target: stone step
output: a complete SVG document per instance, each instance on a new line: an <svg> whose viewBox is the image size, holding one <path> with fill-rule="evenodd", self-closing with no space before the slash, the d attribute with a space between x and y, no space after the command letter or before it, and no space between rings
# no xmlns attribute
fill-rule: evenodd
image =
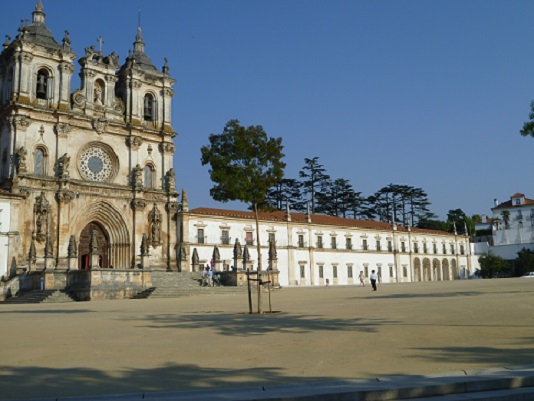
<svg viewBox="0 0 534 401"><path fill-rule="evenodd" d="M58 290L46 290L40 291L36 290L34 291L29 291L21 292L14 297L9 298L2 302L6 304L20 304L43 303L54 303L75 302L76 300L70 295L67 292Z"/></svg>

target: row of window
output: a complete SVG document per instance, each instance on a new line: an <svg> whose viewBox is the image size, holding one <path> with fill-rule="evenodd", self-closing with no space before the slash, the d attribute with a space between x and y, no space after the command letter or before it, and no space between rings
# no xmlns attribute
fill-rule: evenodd
<svg viewBox="0 0 534 401"><path fill-rule="evenodd" d="M47 69L42 68L38 70L34 88L34 92L36 99L46 101L52 98L52 94L53 78ZM152 122L156 120L156 116L155 114L156 108L155 106L156 102L155 98L152 94L148 93L144 95L143 104L143 120ZM94 83L93 97L92 101L97 104L103 105L106 101L106 85L102 79L97 79ZM13 70L10 70L6 82L6 92L3 97L6 99L10 96L7 92L12 90L13 82Z"/></svg>
<svg viewBox="0 0 534 401"><path fill-rule="evenodd" d="M388 239L386 249L383 250L381 240L376 240L375 249L377 251L387 250L389 252L393 252L393 241ZM229 234L229 230L223 229L221 232L221 245L231 245L231 240ZM202 227L197 230L197 240L198 244L204 244L208 241L205 235L205 231ZM448 254L448 250L453 256L455 253L455 248L454 244L449 244L449 248L447 250L447 244L442 244L442 254ZM246 231L245 238L245 243L248 245L254 245L253 232L251 231ZM323 236L319 234L316 238L315 248L324 249ZM307 246L303 235L299 233L297 247L302 248L306 248ZM330 249L338 249L337 238L331 235L330 244ZM348 237L345 240L345 249L352 250L353 248L352 238ZM361 249L365 251L370 250L367 239L362 239L362 244ZM400 252L406 253L407 249L405 241L400 241ZM420 253L419 243L415 242L413 244L413 253ZM269 242L276 242L275 233L269 233ZM429 253L427 242L423 242L423 253ZM438 254L438 244L434 243L432 249L434 254ZM460 244L460 254L464 255L465 251L464 245Z"/></svg>
<svg viewBox="0 0 534 401"><path fill-rule="evenodd" d="M348 265L346 268L346 274L349 279L354 277L353 270L353 266ZM332 269L332 275L334 279L338 278L338 266L333 264ZM318 268L319 278L325 278L324 269L324 265L319 265ZM300 264L300 278L302 279L306 278L305 273L305 266ZM369 277L369 266L364 266L362 273L365 277ZM373 268L377 273L379 277L382 277L382 266L378 266L375 268ZM394 277L394 268L391 264L389 267L389 277ZM403 271L403 277L408 277L407 266L403 265L402 267Z"/></svg>

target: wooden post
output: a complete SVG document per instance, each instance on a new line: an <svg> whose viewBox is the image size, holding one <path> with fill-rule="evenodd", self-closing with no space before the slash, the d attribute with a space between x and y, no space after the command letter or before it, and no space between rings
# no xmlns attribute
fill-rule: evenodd
<svg viewBox="0 0 534 401"><path fill-rule="evenodd" d="M252 314L252 300L251 296L250 277L250 270L251 269L247 268L247 272L246 274L247 278L248 294L249 309L249 313Z"/></svg>

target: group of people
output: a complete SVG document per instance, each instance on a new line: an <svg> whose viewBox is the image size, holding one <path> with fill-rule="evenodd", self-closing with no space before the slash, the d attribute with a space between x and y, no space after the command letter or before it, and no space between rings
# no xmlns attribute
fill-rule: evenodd
<svg viewBox="0 0 534 401"><path fill-rule="evenodd" d="M377 290L377 286L380 282L380 275L375 272L375 270L372 270L371 273L370 277L369 277L373 292ZM360 282L359 286L361 287L365 287L365 276L363 272L364 271L361 271L358 278ZM329 278L325 278L325 284L326 288L330 288L330 282Z"/></svg>
<svg viewBox="0 0 534 401"><path fill-rule="evenodd" d="M214 285L220 286L220 274L213 271L211 267L207 266L202 272L202 286L216 286Z"/></svg>
<svg viewBox="0 0 534 401"><path fill-rule="evenodd" d="M375 272L375 270L372 270L371 273L370 277L369 277L373 291L377 291L377 283L380 283L380 275ZM365 276L362 270L359 275L360 287L365 287Z"/></svg>

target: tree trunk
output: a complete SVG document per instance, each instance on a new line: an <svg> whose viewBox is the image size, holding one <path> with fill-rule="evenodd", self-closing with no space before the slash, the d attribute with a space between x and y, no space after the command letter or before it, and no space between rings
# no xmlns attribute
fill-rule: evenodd
<svg viewBox="0 0 534 401"><path fill-rule="evenodd" d="M262 313L261 312L261 275L262 267L261 246L260 242L259 221L257 203L254 203L254 210L256 226L256 230L257 252L258 256L257 273L257 287L258 293L257 297L258 309L258 314Z"/></svg>

